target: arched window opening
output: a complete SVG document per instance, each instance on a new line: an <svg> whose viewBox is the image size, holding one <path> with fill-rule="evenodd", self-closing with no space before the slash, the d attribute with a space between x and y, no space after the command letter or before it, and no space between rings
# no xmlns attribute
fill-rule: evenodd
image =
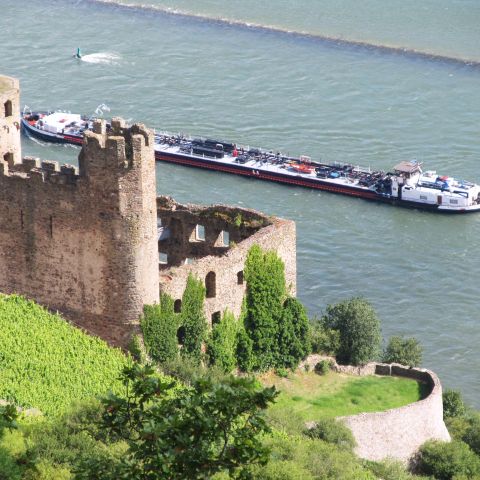
<svg viewBox="0 0 480 480"><path fill-rule="evenodd" d="M9 117L13 115L13 113L12 102L9 100L4 103L4 109L5 117Z"/></svg>
<svg viewBox="0 0 480 480"><path fill-rule="evenodd" d="M174 312L177 313L181 313L182 300L180 299L176 299L174 303Z"/></svg>
<svg viewBox="0 0 480 480"><path fill-rule="evenodd" d="M243 285L244 281L244 274L243 270L237 273L237 284L239 285Z"/></svg>
<svg viewBox="0 0 480 480"><path fill-rule="evenodd" d="M211 315L212 327L220 323L221 319L221 312L219 311L215 312Z"/></svg>
<svg viewBox="0 0 480 480"><path fill-rule="evenodd" d="M206 298L215 298L216 294L216 276L215 272L212 271L207 274L205 279L206 293Z"/></svg>
<svg viewBox="0 0 480 480"><path fill-rule="evenodd" d="M183 346L185 341L186 331L185 333L185 328L182 326L178 328L177 333L177 338L178 344Z"/></svg>

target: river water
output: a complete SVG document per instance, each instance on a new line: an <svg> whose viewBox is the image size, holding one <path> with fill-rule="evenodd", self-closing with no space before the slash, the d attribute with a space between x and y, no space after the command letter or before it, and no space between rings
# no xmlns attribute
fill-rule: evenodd
<svg viewBox="0 0 480 480"><path fill-rule="evenodd" d="M58 108L89 114L102 102L110 107L110 113L163 130L215 137L248 145L276 149L292 154L307 154L316 159L344 161L387 170L402 160L418 159L429 169L480 183L480 4L475 0L426 0L422 2L383 0L295 0L225 2L218 0L27 0L0 0L0 72L21 80L22 102L34 109ZM470 404L480 408L480 301L480 215L448 216L403 209L342 196L157 163L158 193L171 195L181 202L238 204L297 221L298 296L312 315L321 314L327 305L352 296L365 296L379 312L385 337L398 333L417 337L425 347L424 365L437 371L446 387L461 389ZM78 154L77 148L45 145L24 138L22 153L72 163ZM82 47L83 62L71 58L77 47Z"/></svg>

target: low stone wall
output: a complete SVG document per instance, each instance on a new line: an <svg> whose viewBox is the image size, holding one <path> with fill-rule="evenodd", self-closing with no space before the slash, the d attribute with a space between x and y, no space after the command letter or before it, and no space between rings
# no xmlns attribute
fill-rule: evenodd
<svg viewBox="0 0 480 480"><path fill-rule="evenodd" d="M423 443L431 439L446 441L450 441L450 436L443 420L442 387L436 374L430 370L406 367L398 364L385 364L371 363L361 368L355 367L343 373L388 375L405 377L427 384L431 389L429 395L422 400L402 407L388 410L383 412L365 413L340 418L351 430L357 442L355 453L361 458L378 461L390 457L407 463L418 450ZM337 371L343 371L347 367L339 366Z"/></svg>

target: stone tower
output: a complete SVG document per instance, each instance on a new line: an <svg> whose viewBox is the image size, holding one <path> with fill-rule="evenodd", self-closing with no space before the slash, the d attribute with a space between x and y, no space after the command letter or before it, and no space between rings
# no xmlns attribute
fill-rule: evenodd
<svg viewBox="0 0 480 480"><path fill-rule="evenodd" d="M19 154L20 134L17 129L7 134L5 128L0 130L0 269L0 292L22 294L62 313L76 324L118 345L125 345L136 327L144 305L158 302L159 290L158 255L156 220L155 164L153 148L153 135L142 124L126 128L121 119L113 119L108 133L104 122L96 121L93 132L86 133L84 145L79 157L79 169L65 164L60 168L56 163L30 158L17 162L9 154ZM18 83L16 98L12 89L8 99L18 106ZM14 119L6 120L13 125L20 119L13 114Z"/></svg>
<svg viewBox="0 0 480 480"><path fill-rule="evenodd" d="M21 156L21 150L19 130L20 126L19 121L19 84L18 80L13 78L0 76L0 159L11 165L20 162Z"/></svg>

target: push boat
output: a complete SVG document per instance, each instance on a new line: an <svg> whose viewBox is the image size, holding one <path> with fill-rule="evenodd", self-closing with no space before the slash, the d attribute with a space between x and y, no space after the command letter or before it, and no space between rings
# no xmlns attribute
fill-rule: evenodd
<svg viewBox="0 0 480 480"><path fill-rule="evenodd" d="M480 210L480 186L471 182L455 179L449 176L439 175L434 171L423 171L418 161L404 161L395 166L391 172L387 172L343 163L325 163L314 161L308 156L291 157L281 153L258 148L243 147L231 142L162 133L155 133L154 151L156 160L182 165L241 175L258 179L328 191L401 206L450 213L466 213ZM29 135L47 142L81 145L83 141L83 131L93 129L93 119L77 114L58 112L29 112L22 115L22 130Z"/></svg>

